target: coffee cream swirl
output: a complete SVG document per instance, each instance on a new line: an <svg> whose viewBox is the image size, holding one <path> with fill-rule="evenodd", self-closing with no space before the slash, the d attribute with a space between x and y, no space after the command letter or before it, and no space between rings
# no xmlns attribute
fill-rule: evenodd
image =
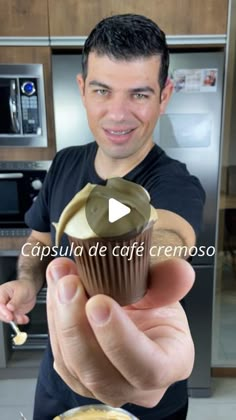
<svg viewBox="0 0 236 420"><path fill-rule="evenodd" d="M141 186L135 183L119 178L110 178L107 182L105 186L92 184L88 183L81 191L77 193L64 209L57 224L53 223L56 229L56 245L59 245L61 237L64 232L69 236L81 239L86 239L99 237L102 238L110 238L129 237L129 235L136 235L144 229L150 222L154 222L157 218L157 212L150 204L150 197L147 191ZM111 197L130 208L130 213L113 223L109 223L108 212L108 202Z"/></svg>

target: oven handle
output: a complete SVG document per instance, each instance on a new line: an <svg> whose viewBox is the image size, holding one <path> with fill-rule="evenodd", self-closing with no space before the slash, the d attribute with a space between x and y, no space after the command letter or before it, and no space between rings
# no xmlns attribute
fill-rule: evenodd
<svg viewBox="0 0 236 420"><path fill-rule="evenodd" d="M24 177L23 173L0 173L0 179L17 179L22 178Z"/></svg>
<svg viewBox="0 0 236 420"><path fill-rule="evenodd" d="M20 124L18 119L17 104L17 97L16 86L16 82L15 80L11 80L10 83L10 94L9 101L10 113L13 131L17 134L20 133Z"/></svg>

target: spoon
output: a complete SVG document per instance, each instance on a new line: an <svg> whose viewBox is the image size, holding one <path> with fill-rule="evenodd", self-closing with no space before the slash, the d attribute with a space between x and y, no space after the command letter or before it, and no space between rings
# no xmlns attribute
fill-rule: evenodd
<svg viewBox="0 0 236 420"><path fill-rule="evenodd" d="M22 345L26 342L27 338L27 333L23 332L21 332L17 325L12 321L10 321L10 324L12 328L16 334L16 335L13 339L14 344L18 346L18 345Z"/></svg>

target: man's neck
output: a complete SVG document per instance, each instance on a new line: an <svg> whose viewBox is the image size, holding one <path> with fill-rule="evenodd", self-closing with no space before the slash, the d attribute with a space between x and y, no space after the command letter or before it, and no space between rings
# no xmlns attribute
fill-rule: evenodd
<svg viewBox="0 0 236 420"><path fill-rule="evenodd" d="M135 154L129 157L121 159L113 158L105 154L99 146L97 152L95 159L95 169L100 178L105 179L116 177L122 177L129 173L133 169L141 162L142 162L154 145L154 143L148 143L140 152L140 150Z"/></svg>

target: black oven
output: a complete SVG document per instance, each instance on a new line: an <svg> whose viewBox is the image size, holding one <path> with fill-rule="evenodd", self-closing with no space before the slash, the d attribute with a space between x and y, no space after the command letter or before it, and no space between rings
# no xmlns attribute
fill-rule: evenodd
<svg viewBox="0 0 236 420"><path fill-rule="evenodd" d="M0 238L4 241L4 237L28 236L31 230L26 227L24 220L25 213L36 199L39 192L42 186L46 175L52 161L0 161ZM46 288L43 288L37 295L36 305L29 314L30 321L28 325L21 326L22 331L28 332L28 339L24 345L16 347L12 341L13 332L9 325L4 323L4 330L7 343L8 355L9 359L14 354L15 350L37 350L44 349L46 345L48 334L46 310ZM18 253L14 250L4 250L0 251L0 284L16 279L16 269Z"/></svg>
<svg viewBox="0 0 236 420"><path fill-rule="evenodd" d="M47 142L45 100L43 74L43 68L42 64L0 64L0 146L29 147L47 147Z"/></svg>
<svg viewBox="0 0 236 420"><path fill-rule="evenodd" d="M21 236L22 230L25 230L26 226L24 222L24 217L25 213L36 199L48 170L51 162L49 161L32 161L7 162L0 161L0 168L0 232L1 236Z"/></svg>

